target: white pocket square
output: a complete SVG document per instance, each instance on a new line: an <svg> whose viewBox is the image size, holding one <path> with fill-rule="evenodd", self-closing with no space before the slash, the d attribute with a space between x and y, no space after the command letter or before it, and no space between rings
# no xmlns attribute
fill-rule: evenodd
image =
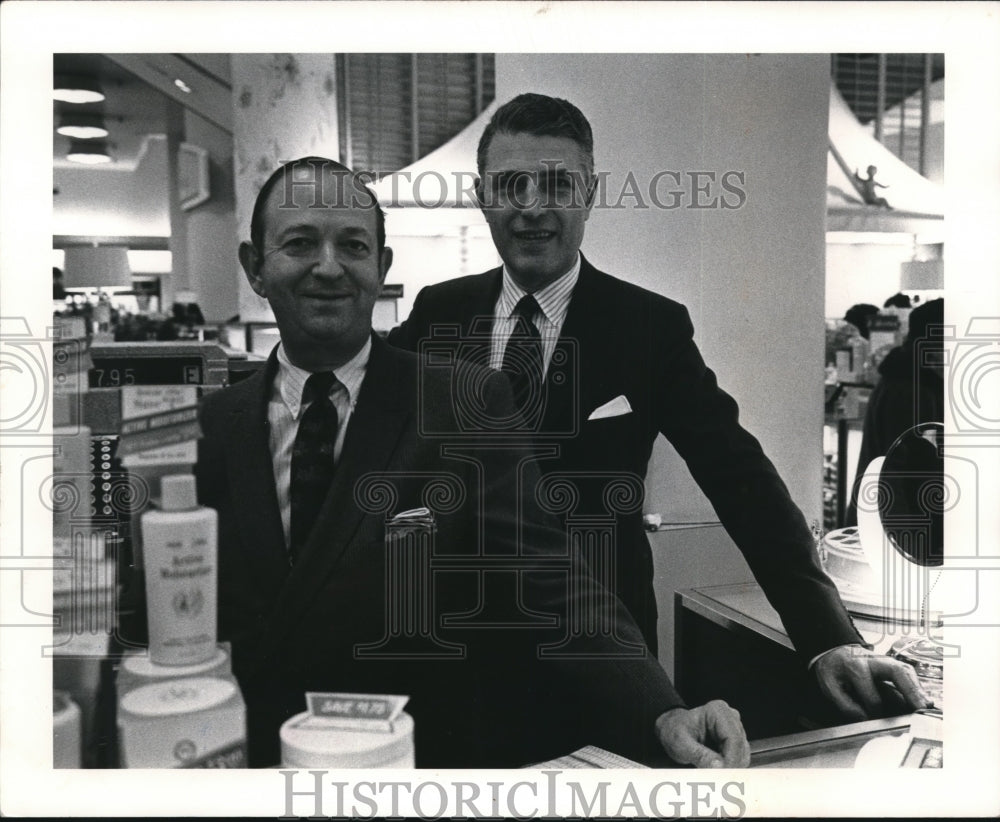
<svg viewBox="0 0 1000 822"><path fill-rule="evenodd" d="M632 412L632 409L625 395L620 395L597 408L589 415L588 420L595 420L624 415Z"/></svg>

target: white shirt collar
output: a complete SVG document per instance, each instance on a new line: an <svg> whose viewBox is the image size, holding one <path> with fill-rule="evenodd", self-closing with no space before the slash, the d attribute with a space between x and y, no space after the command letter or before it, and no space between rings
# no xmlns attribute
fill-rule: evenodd
<svg viewBox="0 0 1000 822"><path fill-rule="evenodd" d="M302 395L305 384L312 372L301 368L290 362L285 351L283 344L279 344L277 352L278 370L275 381L278 392L293 418L297 420L302 409ZM363 346L353 358L333 371L338 380L347 390L351 408L355 404L370 356L372 342L370 336Z"/></svg>
<svg viewBox="0 0 1000 822"><path fill-rule="evenodd" d="M581 266L581 256L578 252L573 266L565 273L548 285L533 294L545 318L552 323L561 324L565 318L574 287L579 277ZM514 280L505 263L503 267L501 295L497 305L498 316L509 319L520 299L527 293Z"/></svg>

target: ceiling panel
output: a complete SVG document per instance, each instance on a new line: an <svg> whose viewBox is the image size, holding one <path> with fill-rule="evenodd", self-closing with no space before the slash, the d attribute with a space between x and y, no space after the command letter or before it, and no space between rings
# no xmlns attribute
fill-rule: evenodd
<svg viewBox="0 0 1000 822"><path fill-rule="evenodd" d="M77 105L54 102L54 113L56 125L63 113L77 112L102 114L109 132L107 142L113 163L85 167L99 172L133 170L144 155L149 135L165 135L167 131L167 113L170 100L175 100L231 133L232 106L229 82L229 56L224 54L179 55L173 54L123 54L63 53L54 55L54 74L69 74L95 78L100 84L107 98L100 103ZM53 160L55 168L84 168L65 159L70 139L54 133ZM185 93L175 80L192 90Z"/></svg>
<svg viewBox="0 0 1000 822"><path fill-rule="evenodd" d="M107 143L114 162L100 166L89 166L95 170L133 170L145 150L144 143L148 135L166 133L166 98L159 92L103 55L97 54L55 54L54 59L54 73L77 75L94 78L99 82L106 98L103 102L79 105L54 102L54 119L57 126L63 113L97 113L103 115L109 132ZM69 162L65 158L70 142L68 138L54 132L53 157L54 167L82 168L79 164Z"/></svg>

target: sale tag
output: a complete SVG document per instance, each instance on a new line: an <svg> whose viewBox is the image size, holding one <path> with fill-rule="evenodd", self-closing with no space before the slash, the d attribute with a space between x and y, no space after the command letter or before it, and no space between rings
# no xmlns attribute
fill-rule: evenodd
<svg viewBox="0 0 1000 822"><path fill-rule="evenodd" d="M306 692L306 696L309 718L298 727L338 728L392 732L392 723L402 711L410 697L398 695Z"/></svg>

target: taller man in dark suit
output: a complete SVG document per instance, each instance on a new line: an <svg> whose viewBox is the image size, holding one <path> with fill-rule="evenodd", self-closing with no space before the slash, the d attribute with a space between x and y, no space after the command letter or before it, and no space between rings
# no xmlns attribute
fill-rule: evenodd
<svg viewBox="0 0 1000 822"><path fill-rule="evenodd" d="M310 157L282 166L262 187L252 213L251 240L240 245L240 260L253 290L270 302L282 337L265 368L243 382L205 398L198 470L200 501L219 510L219 635L232 643L233 666L247 705L250 765L277 765L280 723L304 708L305 691L408 694L415 722L418 767L518 766L566 753L584 744L597 744L640 759L664 752L680 764L746 766L749 749L737 714L722 702L686 709L653 656L642 652L641 634L619 602L590 583L584 563L570 562L564 533L536 504L537 469L522 448L503 446L477 450L457 420L451 379L372 334L371 313L393 254L385 245L384 217L370 191L343 165ZM549 627L482 630L460 616L476 611L479 566L516 562L522 573L518 604ZM613 613L618 645L601 635L582 637L573 657L557 652L576 591ZM434 543L386 543L387 518L424 505L435 518ZM489 420L516 417L505 378L477 371L479 408Z"/></svg>
<svg viewBox="0 0 1000 822"><path fill-rule="evenodd" d="M591 127L583 114L568 101L536 94L522 94L496 110L479 143L477 197L504 265L500 269L427 287L418 294L409 318L389 336L391 343L414 350L445 333L464 339L467 356L508 372L538 446L542 471L577 485L579 499L573 515L616 516L615 591L640 625L648 646L656 648L656 614L651 553L637 504L614 507L601 490L600 476L645 476L655 437L662 433L684 459L780 616L800 656L816 672L821 689L849 718L864 718L882 712L881 683L892 681L913 709L927 704L909 667L868 652L818 560L809 527L756 439L739 425L737 403L719 387L693 340L693 328L685 306L595 269L579 252L596 187Z"/></svg>

